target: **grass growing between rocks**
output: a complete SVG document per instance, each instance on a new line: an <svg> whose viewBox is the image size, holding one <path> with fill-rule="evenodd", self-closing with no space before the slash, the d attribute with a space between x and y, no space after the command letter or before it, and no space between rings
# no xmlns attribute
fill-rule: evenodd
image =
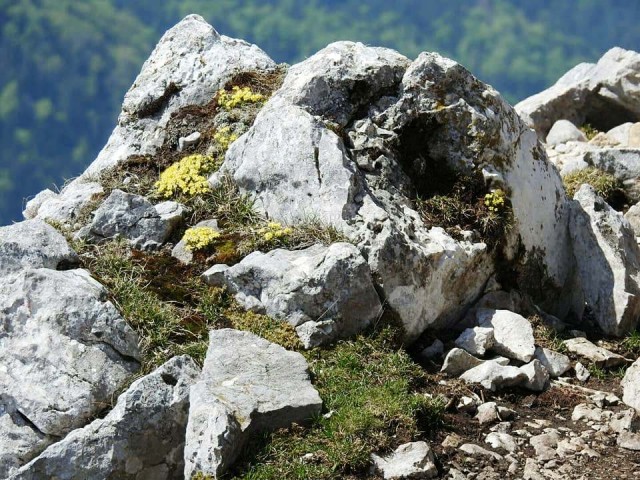
<svg viewBox="0 0 640 480"><path fill-rule="evenodd" d="M257 480L278 478L295 479L330 479L361 478L368 473L371 452L387 452L403 443L417 438L423 429L440 425L445 403L439 399L432 399L418 392L427 379L424 372L401 347L397 330L385 325L378 330L350 341L342 341L330 349L316 349L304 353L309 363L315 385L324 401L325 415L316 418L308 428L297 426L268 435L257 441L248 449L249 454L239 461L234 479Z"/></svg>
<svg viewBox="0 0 640 480"><path fill-rule="evenodd" d="M143 357L143 372L149 372L175 355L188 354L201 364L204 359L208 345L208 331L214 328L233 328L250 331L287 348L299 348L300 344L293 328L288 323L274 320L265 316L243 311L225 290L210 287L203 283L191 268L180 265L176 260L164 253L150 255L130 249L125 241L116 241L97 246L75 244L84 266L108 289L112 300L132 328L138 333Z"/></svg>
<svg viewBox="0 0 640 480"><path fill-rule="evenodd" d="M586 168L572 172L562 177L563 182L568 196L572 198L583 184L589 184L594 188L597 194L604 198L607 203L611 203L622 187L621 183L612 175L595 167L588 167Z"/></svg>

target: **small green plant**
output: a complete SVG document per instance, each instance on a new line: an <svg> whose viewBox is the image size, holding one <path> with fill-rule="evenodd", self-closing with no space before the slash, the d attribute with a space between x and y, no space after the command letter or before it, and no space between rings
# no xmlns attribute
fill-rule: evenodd
<svg viewBox="0 0 640 480"><path fill-rule="evenodd" d="M156 191L161 197L170 198L180 193L189 196L193 196L208 192L210 188L206 175L216 167L215 160L211 157L198 154L188 156L173 164L160 174L160 178L155 185Z"/></svg>
<svg viewBox="0 0 640 480"><path fill-rule="evenodd" d="M600 132L588 123L586 123L580 127L580 129L585 135L587 139L587 140L591 140Z"/></svg>
<svg viewBox="0 0 640 480"><path fill-rule="evenodd" d="M568 174L563 177L563 182L568 196L572 198L579 188L584 184L588 184L592 186L598 194L607 201L611 199L612 195L621 187L620 182L612 175L594 167L587 167L587 168L575 171Z"/></svg>
<svg viewBox="0 0 640 480"><path fill-rule="evenodd" d="M214 244L215 240L220 237L220 233L211 227L194 227L186 230L182 239L185 243L185 249L192 251L198 251L206 249Z"/></svg>
<svg viewBox="0 0 640 480"><path fill-rule="evenodd" d="M261 228L257 232L264 240L268 242L273 240L282 239L291 236L293 233L293 229L290 227L283 227L281 223L275 222L269 222L266 227Z"/></svg>
<svg viewBox="0 0 640 480"><path fill-rule="evenodd" d="M262 102L265 100L265 96L259 93L253 91L248 87L243 87L233 86L231 92L223 89L218 92L218 104L226 110L232 110L232 109L245 104Z"/></svg>
<svg viewBox="0 0 640 480"><path fill-rule="evenodd" d="M628 354L632 355L635 357L640 356L640 330L634 330L626 336L622 343L622 346Z"/></svg>
<svg viewBox="0 0 640 480"><path fill-rule="evenodd" d="M498 189L486 194L484 198L484 203L490 212L498 213L504 210L505 206L505 200L506 196L504 190Z"/></svg>

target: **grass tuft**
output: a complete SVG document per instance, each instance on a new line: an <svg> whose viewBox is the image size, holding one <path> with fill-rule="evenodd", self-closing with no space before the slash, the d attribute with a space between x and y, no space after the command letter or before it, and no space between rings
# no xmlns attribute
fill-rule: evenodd
<svg viewBox="0 0 640 480"><path fill-rule="evenodd" d="M612 175L594 167L587 167L587 168L569 173L563 177L563 182L568 196L572 199L577 190L584 184L590 184L600 196L610 203L612 198L621 187L620 182Z"/></svg>

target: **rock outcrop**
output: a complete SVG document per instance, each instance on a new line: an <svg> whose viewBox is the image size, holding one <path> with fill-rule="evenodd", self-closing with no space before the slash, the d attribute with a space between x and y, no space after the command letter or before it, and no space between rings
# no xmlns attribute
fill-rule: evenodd
<svg viewBox="0 0 640 480"><path fill-rule="evenodd" d="M199 15L189 15L164 34L125 97L118 123L106 145L82 176L67 186L59 195L44 200L37 210L37 217L71 223L82 207L98 192L93 181L102 171L119 163L134 155L142 156L155 153L164 143L166 133L164 129L173 113L186 106L207 104L220 88L235 75L248 71L273 69L276 65L264 52L254 45L219 34ZM37 209L31 208L30 215Z"/></svg>
<svg viewBox="0 0 640 480"><path fill-rule="evenodd" d="M534 135L496 91L476 79L461 66L436 54L424 53L412 62L393 51L346 42L332 44L290 70L282 86L260 112L252 128L230 147L220 172L210 178L214 186L224 174L231 174L243 192L254 195L261 210L276 221L295 222L311 216L342 228L363 252L388 305L398 313L410 338L415 338L426 328L453 324L480 294L496 267L488 245L480 240L455 240L442 229L428 227L416 210L415 198L427 199L437 194L447 195L453 187L451 177L483 174L492 187L507 190L515 226L505 239L504 252L524 278L539 271L548 287L543 295L535 295L553 312L566 312L572 302L558 297L571 272L566 206L560 178L548 162ZM540 186L541 190L527 187L532 184ZM523 282L522 289L535 282Z"/></svg>

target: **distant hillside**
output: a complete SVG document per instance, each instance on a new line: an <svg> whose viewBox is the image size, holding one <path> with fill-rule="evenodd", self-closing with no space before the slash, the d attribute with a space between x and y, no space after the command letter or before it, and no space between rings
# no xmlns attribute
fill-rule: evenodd
<svg viewBox="0 0 640 480"><path fill-rule="evenodd" d="M583 0L576 2L541 0L534 2L483 0L450 3L401 0L397 2L338 0L299 2L292 0L224 0L138 1L113 0L0 0L0 113L0 225L19 218L23 198L80 173L102 147L114 125L123 95L161 34L188 13L200 13L222 33L256 42L277 61L292 62L306 57L333 40L347 39L394 48L411 57L424 50L436 50L461 62L477 76L495 86L512 102L541 90L577 62L594 60L613 45L640 50L640 31L636 27L640 4L616 0Z"/></svg>

